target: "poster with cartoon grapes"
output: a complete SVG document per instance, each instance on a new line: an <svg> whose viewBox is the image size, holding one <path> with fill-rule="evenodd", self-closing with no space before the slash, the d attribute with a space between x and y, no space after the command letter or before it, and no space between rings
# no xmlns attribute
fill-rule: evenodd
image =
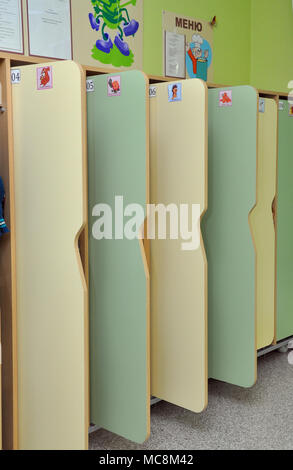
<svg viewBox="0 0 293 470"><path fill-rule="evenodd" d="M92 29L97 32L97 39L92 51L92 57L98 61L111 64L117 67L123 66L127 67L133 64L134 54L126 40L130 37L135 38L140 27L140 23L135 17L131 17L129 10L129 5L136 6L137 0L91 0L92 9L89 13L89 22Z"/></svg>
<svg viewBox="0 0 293 470"><path fill-rule="evenodd" d="M142 70L143 66L143 0L71 0L72 12L73 52L74 60L85 65L110 69L112 68L125 70L134 69Z"/></svg>

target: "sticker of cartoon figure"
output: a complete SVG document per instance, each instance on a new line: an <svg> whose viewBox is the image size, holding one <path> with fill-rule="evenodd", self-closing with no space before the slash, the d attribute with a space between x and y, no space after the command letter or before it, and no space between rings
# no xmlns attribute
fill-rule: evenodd
<svg viewBox="0 0 293 470"><path fill-rule="evenodd" d="M102 23L101 34L102 32L102 39L98 39L96 42L97 49L106 54L110 53L113 47L113 43L109 33L105 32L106 27L110 30L116 30L117 32L114 41L114 43L122 55L129 56L130 52L129 46L123 39L125 34L126 37L135 35L139 28L139 24L135 19L130 20L129 14L126 6L131 5L136 5L136 0L127 1L123 4L121 4L121 0L90 0L95 10L95 14L89 12L89 18L92 29L99 32Z"/></svg>
<svg viewBox="0 0 293 470"><path fill-rule="evenodd" d="M219 94L219 103L220 107L223 107L232 106L232 90L228 90L230 91L220 91Z"/></svg>
<svg viewBox="0 0 293 470"><path fill-rule="evenodd" d="M38 90L49 89L51 89L53 85L52 80L52 67L50 66L48 67L43 67L37 68L37 86Z"/></svg>
<svg viewBox="0 0 293 470"><path fill-rule="evenodd" d="M193 71L193 76L202 80L207 81L208 75L208 68L209 50L207 49L203 50L204 39L199 35L192 35L192 42L187 45L187 54L188 58L192 61Z"/></svg>
<svg viewBox="0 0 293 470"><path fill-rule="evenodd" d="M180 83L172 84L168 85L168 98L169 102L181 101L182 99L182 84Z"/></svg>
<svg viewBox="0 0 293 470"><path fill-rule="evenodd" d="M50 79L49 72L50 68L48 66L47 68L43 68L42 72L40 76L40 86L43 87L44 87L49 83Z"/></svg>
<svg viewBox="0 0 293 470"><path fill-rule="evenodd" d="M108 96L120 96L121 94L121 77L119 76L115 76L117 77L110 77L108 80Z"/></svg>

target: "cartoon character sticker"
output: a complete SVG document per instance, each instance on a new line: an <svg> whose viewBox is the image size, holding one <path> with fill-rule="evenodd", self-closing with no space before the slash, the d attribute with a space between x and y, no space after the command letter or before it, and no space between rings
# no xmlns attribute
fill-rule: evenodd
<svg viewBox="0 0 293 470"><path fill-rule="evenodd" d="M190 78L198 78L207 81L208 79L208 70L211 65L212 61L212 50L210 45L208 41L198 34L193 34L191 43L187 43L186 64L188 74Z"/></svg>
<svg viewBox="0 0 293 470"><path fill-rule="evenodd" d="M41 67L37 68L37 89L40 90L52 89L53 87L53 71L51 66L47 66L49 67Z"/></svg>
<svg viewBox="0 0 293 470"><path fill-rule="evenodd" d="M121 94L121 77L119 76L113 76L108 79L108 96L120 96Z"/></svg>
<svg viewBox="0 0 293 470"><path fill-rule="evenodd" d="M124 66L129 67L133 62L134 56L129 47L128 43L124 40L124 36L126 37L135 36L139 28L139 22L134 19L130 19L127 7L129 5L136 5L137 0L125 0L124 4L121 0L90 0L94 9L94 13L89 13L89 20L92 29L100 33L93 50L93 58L107 64L111 64L117 67Z"/></svg>
<svg viewBox="0 0 293 470"><path fill-rule="evenodd" d="M227 90L229 91L220 91L219 94L219 106L222 107L231 107L233 102L232 101L232 90Z"/></svg>
<svg viewBox="0 0 293 470"><path fill-rule="evenodd" d="M168 98L169 102L177 102L182 100L182 84L180 83L170 83L172 84L168 85Z"/></svg>

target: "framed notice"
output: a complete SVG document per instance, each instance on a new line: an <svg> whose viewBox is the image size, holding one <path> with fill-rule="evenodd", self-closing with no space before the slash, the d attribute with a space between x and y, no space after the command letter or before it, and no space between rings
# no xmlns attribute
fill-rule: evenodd
<svg viewBox="0 0 293 470"><path fill-rule="evenodd" d="M180 34L173 32L165 31L165 76L170 77L181 78L185 78L186 75L185 70L186 64L185 60L186 44L186 39L185 35Z"/></svg>
<svg viewBox="0 0 293 470"><path fill-rule="evenodd" d="M2 51L20 54L24 54L23 45L23 33L22 10L22 5L21 0L0 0L0 50Z"/></svg>
<svg viewBox="0 0 293 470"><path fill-rule="evenodd" d="M27 0L28 31L29 39L29 55L49 58L54 59L72 59L72 34L71 11L71 0Z"/></svg>
<svg viewBox="0 0 293 470"><path fill-rule="evenodd" d="M165 74L171 76L177 76L172 74L172 70L179 61L179 49L181 57L183 40L182 39L179 48L180 36L185 36L185 51L184 49L185 62L186 78L196 78L213 83L213 29L210 23L197 18L187 17L164 10L162 15L163 21L163 31L168 32L169 42L166 39L165 68ZM171 66L171 74L166 72ZM174 56L178 57L175 60ZM180 77L183 75L176 75Z"/></svg>

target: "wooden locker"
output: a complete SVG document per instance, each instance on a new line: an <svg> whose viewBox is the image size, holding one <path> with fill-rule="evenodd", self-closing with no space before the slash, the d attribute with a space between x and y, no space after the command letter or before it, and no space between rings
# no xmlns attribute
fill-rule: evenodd
<svg viewBox="0 0 293 470"><path fill-rule="evenodd" d="M293 115L292 106L287 100L280 100L281 108L279 112L279 143L278 166L277 214L277 341L281 340L293 335L293 297L292 293L293 271L293 250L292 246L293 224L292 217L293 191L292 181L293 163L292 155L293 135Z"/></svg>
<svg viewBox="0 0 293 470"><path fill-rule="evenodd" d="M148 89L146 76L137 70L118 74L94 76L90 78L92 91L88 93L88 149L89 171L89 222L90 312L91 420L94 424L135 442L142 443L149 437L150 429L149 334L149 272L147 256L147 244L136 238L129 240L123 234L123 225L119 228L114 215L116 196L124 199L117 204L123 204L125 209L130 204L139 204L144 213L139 229L143 229L149 195L149 122ZM112 234L108 238L96 239L95 227L102 215L96 206L100 204L108 204L113 215ZM115 240L117 229L120 232ZM129 217L125 217L125 222L129 221Z"/></svg>
<svg viewBox="0 0 293 470"><path fill-rule="evenodd" d="M251 216L256 204L257 123L258 115L258 95L255 89L249 86L243 86L221 89L209 90L209 208L203 220L203 232L209 266L208 298L209 306L208 314L209 346L209 377L244 387L251 387L255 382L257 377L255 275L256 260L254 242L251 228Z"/></svg>
<svg viewBox="0 0 293 470"><path fill-rule="evenodd" d="M273 213L273 206L276 195L276 189L277 177L276 173L277 167L277 104L274 99L260 98L260 108L258 126L258 145L257 168L257 205L251 216L251 223L257 252L256 261L256 307L257 329L257 349L263 348L272 344L275 337L275 282L276 278L275 253L275 246L276 240Z"/></svg>
<svg viewBox="0 0 293 470"><path fill-rule="evenodd" d="M182 251L182 239L170 239L170 228L167 224L167 240L159 239L158 234L151 242L151 389L154 396L195 412L202 412L207 405L207 263L199 225L197 229L200 236L200 245L195 251ZM156 205L161 204L176 204L178 209L181 204L200 204L200 213L202 217L207 207L207 88L205 82L194 79L179 82L163 83L152 87L150 107L151 203ZM177 84L178 96L182 95L178 101L170 101L174 88Z"/></svg>
<svg viewBox="0 0 293 470"><path fill-rule="evenodd" d="M86 105L85 76L80 66L70 61L19 67L21 79L12 89L13 101L16 256L18 392L18 420L19 448L27 450L68 450L86 449L88 444L88 345L87 310L88 298L86 281L78 247L79 236L86 226L87 220L86 193Z"/></svg>

